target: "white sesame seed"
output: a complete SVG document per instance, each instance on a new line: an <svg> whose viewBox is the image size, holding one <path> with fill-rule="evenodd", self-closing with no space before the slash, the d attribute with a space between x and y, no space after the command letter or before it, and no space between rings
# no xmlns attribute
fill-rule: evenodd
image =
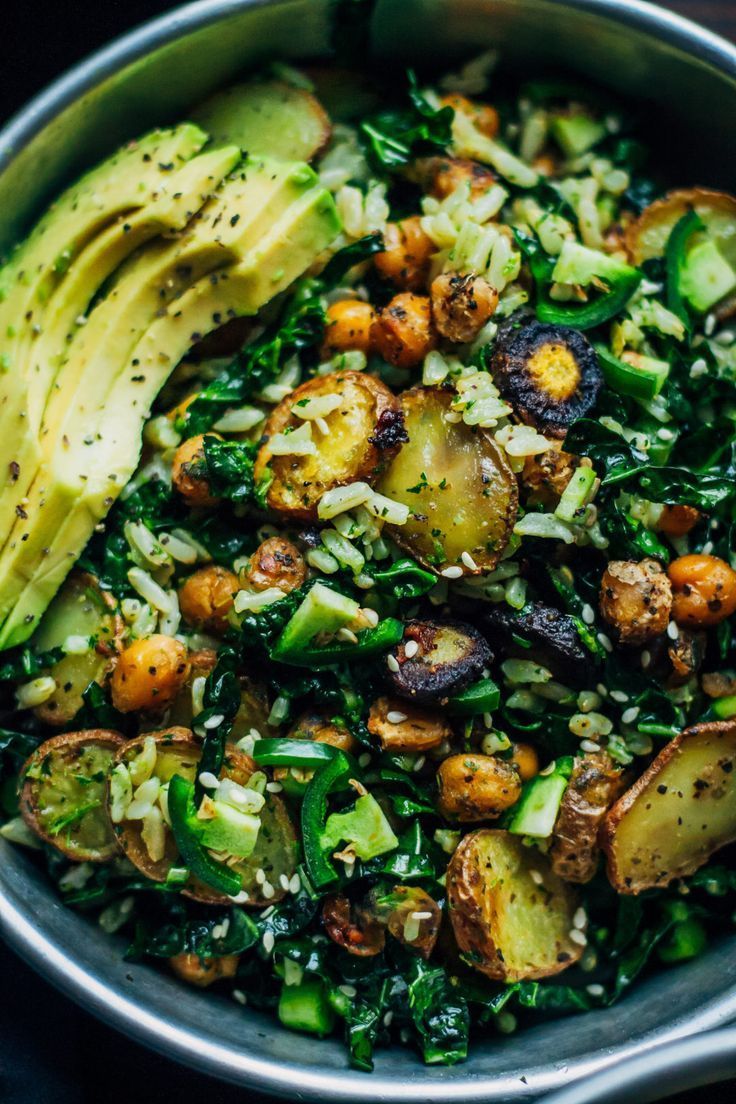
<svg viewBox="0 0 736 1104"><path fill-rule="evenodd" d="M588 603L585 603L581 612L582 618L585 623L589 625L593 624L595 620L595 613L592 606Z"/></svg>
<svg viewBox="0 0 736 1104"><path fill-rule="evenodd" d="M577 929L584 929L587 924L587 915L583 907L579 907L574 914L573 919L573 926Z"/></svg>
<svg viewBox="0 0 736 1104"><path fill-rule="evenodd" d="M667 635L671 640L676 641L679 636L679 628L676 622L670 621L667 627Z"/></svg>
<svg viewBox="0 0 736 1104"><path fill-rule="evenodd" d="M413 658L417 653L419 649L419 643L415 640L409 640L405 645L404 650L406 658L409 659Z"/></svg>
<svg viewBox="0 0 736 1104"><path fill-rule="evenodd" d="M672 440L674 436L674 432L666 427L661 427L657 432L657 438L663 441L668 441Z"/></svg>
<svg viewBox="0 0 736 1104"><path fill-rule="evenodd" d="M387 1028L391 1025L394 1015L393 1011L389 1010L385 1014L383 1018L383 1025Z"/></svg>
<svg viewBox="0 0 736 1104"><path fill-rule="evenodd" d="M275 889L271 883L267 881L264 881L261 888L262 896L267 900L273 897L275 893Z"/></svg>
<svg viewBox="0 0 736 1104"><path fill-rule="evenodd" d="M489 712L484 712L482 716L483 723L486 729L490 729L492 726L492 714Z"/></svg>
<svg viewBox="0 0 736 1104"><path fill-rule="evenodd" d="M272 915L275 911L276 905L270 905L264 909L261 913L261 919L265 920Z"/></svg>
<svg viewBox="0 0 736 1104"><path fill-rule="evenodd" d="M449 566L441 571L440 575L448 579L456 579L462 577L463 571L461 567L457 566Z"/></svg>
<svg viewBox="0 0 736 1104"><path fill-rule="evenodd" d="M281 783L275 782L268 782L266 785L266 790L271 793L278 793L282 791L283 787Z"/></svg>
<svg viewBox="0 0 736 1104"><path fill-rule="evenodd" d="M596 753L601 750L599 744L591 740L586 739L581 741L580 746L581 750L591 753Z"/></svg>
<svg viewBox="0 0 736 1104"><path fill-rule="evenodd" d="M287 892L289 891L290 885L289 877L282 873L279 877L279 882L281 887Z"/></svg>
<svg viewBox="0 0 736 1104"><path fill-rule="evenodd" d="M266 877L265 872L262 868L257 868L255 875L255 880L257 884L262 886L264 882Z"/></svg>
<svg viewBox="0 0 736 1104"><path fill-rule="evenodd" d="M619 690L610 691L610 696L613 701L620 703L626 703L629 699L628 694L623 691Z"/></svg>
<svg viewBox="0 0 736 1104"><path fill-rule="evenodd" d="M354 986L347 984L342 985L338 986L339 991L349 998L354 998L357 994L357 990Z"/></svg>
<svg viewBox="0 0 736 1104"><path fill-rule="evenodd" d="M544 777L550 775L554 772L556 764L554 760L553 761L546 766L546 767L539 771L539 775Z"/></svg>
<svg viewBox="0 0 736 1104"><path fill-rule="evenodd" d="M702 554L706 555L710 555L713 551L713 542L709 540L704 543L701 550Z"/></svg>
<svg viewBox="0 0 736 1104"><path fill-rule="evenodd" d="M291 878L289 882L289 890L292 894L296 894L300 891L301 887L301 882L299 873L294 873Z"/></svg>
<svg viewBox="0 0 736 1104"><path fill-rule="evenodd" d="M229 898L234 904L243 904L248 901L250 896L248 892L242 889L239 893Z"/></svg>
<svg viewBox="0 0 736 1104"><path fill-rule="evenodd" d="M710 313L706 316L703 329L706 336L711 336L715 329L717 320L715 314Z"/></svg>
<svg viewBox="0 0 736 1104"><path fill-rule="evenodd" d="M207 719L204 723L202 727L208 730L217 728L224 722L224 715L220 714L215 714Z"/></svg>
<svg viewBox="0 0 736 1104"><path fill-rule="evenodd" d="M581 946L587 946L587 938L583 932L574 928L568 934L571 941Z"/></svg>
<svg viewBox="0 0 736 1104"><path fill-rule="evenodd" d="M270 931L264 933L262 940L262 945L266 954L270 954L273 950L275 942L274 934Z"/></svg>
<svg viewBox="0 0 736 1104"><path fill-rule="evenodd" d="M387 657L387 665L390 671L396 673L401 669L397 660L394 656L389 654Z"/></svg>
<svg viewBox="0 0 736 1104"><path fill-rule="evenodd" d="M371 756L369 752L363 752L358 758L358 765L364 768L370 764L371 760Z"/></svg>
<svg viewBox="0 0 736 1104"><path fill-rule="evenodd" d="M402 723L408 719L406 714L397 710L392 710L387 713L386 718L389 724L393 724L397 725Z"/></svg>
<svg viewBox="0 0 736 1104"><path fill-rule="evenodd" d="M319 417L315 419L315 423L319 431L322 435L327 436L329 432L329 427L327 422L323 417Z"/></svg>
<svg viewBox="0 0 736 1104"><path fill-rule="evenodd" d="M220 784L216 776L210 772L202 772L199 776L199 781L202 787L206 789L217 789Z"/></svg>
<svg viewBox="0 0 736 1104"><path fill-rule="evenodd" d="M651 653L646 649L642 651L640 658L640 663L643 669L647 669L651 662Z"/></svg>
<svg viewBox="0 0 736 1104"><path fill-rule="evenodd" d="M358 638L356 634L347 627L343 626L338 631L336 635L338 640L354 644L358 644Z"/></svg>
<svg viewBox="0 0 736 1104"><path fill-rule="evenodd" d="M536 869L532 869L529 871L532 881L537 885L543 885L543 877L541 873Z"/></svg>
<svg viewBox="0 0 736 1104"><path fill-rule="evenodd" d="M634 706L623 712L621 719L624 724L629 724L634 722L640 713L640 709L638 706Z"/></svg>
<svg viewBox="0 0 736 1104"><path fill-rule="evenodd" d="M471 554L467 551L463 551L461 555L461 559L464 565L470 570L474 571L478 570L477 565Z"/></svg>
<svg viewBox="0 0 736 1104"><path fill-rule="evenodd" d="M246 1005L247 1001L246 994L242 990L238 989L234 989L232 992L232 996L235 1001L241 1005Z"/></svg>
<svg viewBox="0 0 736 1104"><path fill-rule="evenodd" d="M605 989L601 984L595 983L591 983L585 987L588 994L593 997L602 997L605 993Z"/></svg>
<svg viewBox="0 0 736 1104"><path fill-rule="evenodd" d="M701 357L696 359L692 364L689 372L690 378L694 379L698 378L707 373L707 364L705 359Z"/></svg>
<svg viewBox="0 0 736 1104"><path fill-rule="evenodd" d="M611 641L609 637L603 632L596 633L596 638L606 652L611 653L613 650L613 646Z"/></svg>
<svg viewBox="0 0 736 1104"><path fill-rule="evenodd" d="M420 755L416 760L412 768L414 772L420 771L424 765L426 761L426 756Z"/></svg>
<svg viewBox="0 0 736 1104"><path fill-rule="evenodd" d="M364 621L368 624L369 627L376 627L379 621L379 615L377 611L372 609L369 607L363 607L360 611Z"/></svg>

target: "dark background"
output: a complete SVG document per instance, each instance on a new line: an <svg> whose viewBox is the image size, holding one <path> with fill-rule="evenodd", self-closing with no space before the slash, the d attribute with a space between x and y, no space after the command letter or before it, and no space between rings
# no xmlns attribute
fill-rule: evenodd
<svg viewBox="0 0 736 1104"><path fill-rule="evenodd" d="M168 1099L179 1104L234 1104L243 1100L247 1093L185 1070L131 1043L74 1006L0 945L0 977L3 983L0 1004L0 1104L131 1104L150 1104ZM6 118L59 73L114 36L174 6L157 0L72 0L52 5L42 0L7 0L4 10L0 64L0 122ZM736 0L674 0L666 5L736 40ZM736 1082L673 1098L671 1104L733 1104ZM248 1091L249 1104L259 1104L258 1098Z"/></svg>

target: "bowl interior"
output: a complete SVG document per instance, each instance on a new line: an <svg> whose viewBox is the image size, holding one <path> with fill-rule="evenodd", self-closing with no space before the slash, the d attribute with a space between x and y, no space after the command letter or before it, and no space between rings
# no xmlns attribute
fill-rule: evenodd
<svg viewBox="0 0 736 1104"><path fill-rule="evenodd" d="M149 966L125 963L107 934L62 906L50 884L24 853L0 840L0 920L9 941L50 979L105 1019L159 1050L219 1075L274 1091L316 1099L502 1101L536 1094L666 1039L718 1024L736 1015L736 962L732 941L690 964L650 978L614 1009L538 1025L518 1036L475 1039L471 1061L452 1069L422 1067L418 1058L397 1049L378 1052L374 1076L347 1071L344 1047L336 1040L320 1042L282 1030L275 1021L223 999L188 989ZM682 157L682 183L732 184L736 162L736 49L634 0L382 0L377 0L373 21L374 54L395 62L449 62L491 46L528 76L550 63L565 67L636 99L656 130ZM334 5L328 0L206 0L175 12L111 46L41 96L0 134L0 248L8 248L57 187L131 135L182 116L205 93L270 57L316 57L328 51Z"/></svg>

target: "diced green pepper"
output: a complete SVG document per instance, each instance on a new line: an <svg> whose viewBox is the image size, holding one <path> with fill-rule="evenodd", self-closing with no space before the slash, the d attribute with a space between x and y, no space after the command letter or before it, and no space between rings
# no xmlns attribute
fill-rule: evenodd
<svg viewBox="0 0 736 1104"><path fill-rule="evenodd" d="M496 683L490 678L483 678L469 686L464 690L449 698L445 709L449 714L457 716L472 716L484 713L491 713L498 708L500 700L500 690Z"/></svg>
<svg viewBox="0 0 736 1104"><path fill-rule="evenodd" d="M306 867L311 882L317 890L336 880L338 876L334 866L326 854L322 841L327 815L327 800L329 793L335 790L347 788L352 772L349 759L343 752L340 751L318 769L306 788L301 810L302 840Z"/></svg>
<svg viewBox="0 0 736 1104"><path fill-rule="evenodd" d="M616 392L637 399L649 401L659 394L670 372L670 366L668 362L641 355L637 356L636 364L625 362L616 357L604 345L596 345L595 349L607 384Z"/></svg>
<svg viewBox="0 0 736 1104"><path fill-rule="evenodd" d="M386 618L374 628L366 629L357 634L357 643L339 641L322 646L310 644L292 647L289 642L285 642L282 634L271 653L273 659L290 665L318 669L340 663L366 658L386 652L403 638L404 625L400 620L393 618Z"/></svg>
<svg viewBox="0 0 736 1104"><path fill-rule="evenodd" d="M321 1036L328 1035L333 1029L335 1022L335 1014L330 1003L326 986L320 978L313 976L305 976L299 985L283 985L278 1006L278 1015L282 1024L291 1030L305 1032Z"/></svg>
<svg viewBox="0 0 736 1104"><path fill-rule="evenodd" d="M694 232L704 230L703 222L694 210L690 210L678 220L670 233L665 250L667 306L689 328L691 319L683 298L681 287L681 274L685 264L687 245Z"/></svg>
<svg viewBox="0 0 736 1104"><path fill-rule="evenodd" d="M194 798L194 784L176 774L170 780L168 792L168 808L173 832L183 865L187 867L191 874L210 887L228 896L235 896L242 890L242 878L237 872L213 859L201 839L201 822L197 820Z"/></svg>

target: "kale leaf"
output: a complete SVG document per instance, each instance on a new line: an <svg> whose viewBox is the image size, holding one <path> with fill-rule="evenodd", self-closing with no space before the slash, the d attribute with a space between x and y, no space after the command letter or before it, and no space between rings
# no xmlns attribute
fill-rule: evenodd
<svg viewBox="0 0 736 1104"><path fill-rule="evenodd" d="M203 443L204 461L207 482L215 496L228 499L237 505L252 501L254 494L254 479L253 475L254 463L257 450L255 445L233 441L223 441L212 435L205 435Z"/></svg>
<svg viewBox="0 0 736 1104"><path fill-rule="evenodd" d="M454 110L448 106L438 109L433 108L419 89L415 74L410 69L407 73L409 85L408 93L409 103L406 107L390 109L376 114L361 124L361 137L368 157L378 171L393 173L401 169L415 158L424 155L443 152L451 142Z"/></svg>

